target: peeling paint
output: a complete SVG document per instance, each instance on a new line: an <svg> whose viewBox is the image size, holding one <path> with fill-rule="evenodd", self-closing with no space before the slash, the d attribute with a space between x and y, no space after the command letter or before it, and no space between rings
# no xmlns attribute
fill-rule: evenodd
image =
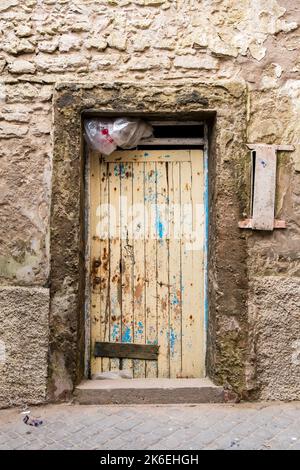
<svg viewBox="0 0 300 470"><path fill-rule="evenodd" d="M179 298L178 298L176 293L171 293L170 297L170 301L171 305L175 305L176 306L180 304L180 302Z"/></svg>
<svg viewBox="0 0 300 470"><path fill-rule="evenodd" d="M137 335L143 335L144 330L144 326L142 322L140 320L137 324L137 329L136 331Z"/></svg>
<svg viewBox="0 0 300 470"><path fill-rule="evenodd" d="M119 336L120 328L118 324L114 324L113 327L111 334L111 337L112 341L117 342L119 341Z"/></svg>
<svg viewBox="0 0 300 470"><path fill-rule="evenodd" d="M171 327L170 330L168 334L169 338L170 347L170 351L171 355L174 355L175 347L175 343L177 339L177 335L173 329Z"/></svg>
<svg viewBox="0 0 300 470"><path fill-rule="evenodd" d="M118 177L125 178L126 176L126 166L122 163L114 165L114 175Z"/></svg>
<svg viewBox="0 0 300 470"><path fill-rule="evenodd" d="M132 341L131 330L127 325L125 329L125 330L122 334L122 343L130 343Z"/></svg>
<svg viewBox="0 0 300 470"><path fill-rule="evenodd" d="M136 285L134 293L135 300L139 303L143 302L142 301L144 288L144 284L143 283L139 283L141 284Z"/></svg>

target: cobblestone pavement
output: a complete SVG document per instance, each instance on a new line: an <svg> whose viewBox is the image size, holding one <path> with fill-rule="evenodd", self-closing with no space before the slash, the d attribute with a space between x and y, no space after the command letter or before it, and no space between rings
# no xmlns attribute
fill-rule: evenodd
<svg viewBox="0 0 300 470"><path fill-rule="evenodd" d="M106 450L127 449L153 449L157 450L194 449L300 449L300 403L273 403L269 404L259 403L260 404L212 405L126 406L88 406L68 404L37 407L31 408L31 416L43 418L43 424L36 428L24 424L19 409L0 410L0 449L102 449Z"/></svg>

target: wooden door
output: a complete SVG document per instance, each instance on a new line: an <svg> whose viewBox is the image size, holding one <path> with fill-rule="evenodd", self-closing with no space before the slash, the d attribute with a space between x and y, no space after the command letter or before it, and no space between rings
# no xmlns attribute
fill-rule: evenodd
<svg viewBox="0 0 300 470"><path fill-rule="evenodd" d="M202 150L118 151L109 156L91 153L90 192L91 280L91 374L112 370L131 369L135 378L152 377L181 378L202 377L204 373L205 351L204 322L204 233L203 154ZM95 357L95 345L105 343L132 344L159 345L157 359L143 357Z"/></svg>

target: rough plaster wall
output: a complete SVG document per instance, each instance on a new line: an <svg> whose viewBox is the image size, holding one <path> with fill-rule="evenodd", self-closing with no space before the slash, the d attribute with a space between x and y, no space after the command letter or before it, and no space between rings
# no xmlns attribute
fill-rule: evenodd
<svg viewBox="0 0 300 470"><path fill-rule="evenodd" d="M49 293L48 289L37 287L31 288L9 286L0 288L0 408L16 404L21 405L42 403L46 397L48 342L48 325Z"/></svg>
<svg viewBox="0 0 300 470"><path fill-rule="evenodd" d="M122 0L1 0L0 7L0 135L3 140L0 150L1 191L0 196L0 277L2 285L47 286L49 270L49 250L48 239L52 149L52 91L54 83L61 81L117 80L150 82L158 80L167 82L192 80L238 79L245 80L249 87L248 141L296 143L296 151L291 156L283 155L280 161L278 216L285 217L288 223L288 230L267 235L257 234L249 235L249 273L250 281L258 276L272 276L283 270L284 278L293 280L299 276L299 200L300 166L300 120L299 37L300 9L298 0L136 0L132 1ZM289 324L291 337L300 331L299 324ZM249 296L249 309L256 301L256 295ZM262 391L269 386L262 380ZM282 386L278 383L277 399ZM249 390L253 387L249 378Z"/></svg>
<svg viewBox="0 0 300 470"><path fill-rule="evenodd" d="M300 357L299 324L300 298L300 278L289 278L278 275L254 278L252 284L252 295L253 301L249 312L253 326L253 345L252 358L255 363L256 374L253 378L256 388L261 389L261 399L281 399L286 400L299 399L300 377L299 373Z"/></svg>

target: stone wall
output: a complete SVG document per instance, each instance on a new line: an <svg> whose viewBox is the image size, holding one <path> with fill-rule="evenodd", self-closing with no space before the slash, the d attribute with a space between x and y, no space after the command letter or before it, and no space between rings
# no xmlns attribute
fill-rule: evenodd
<svg viewBox="0 0 300 470"><path fill-rule="evenodd" d="M0 288L0 345L1 349L0 358L0 406L35 404L42 402L46 399L46 390L45 385L47 377L48 347L49 333L48 329L49 295L47 290L40 287L26 287L9 286Z"/></svg>
<svg viewBox="0 0 300 470"><path fill-rule="evenodd" d="M114 82L165 83L167 89L171 83L193 83L223 80L244 82L248 90L247 141L255 142L295 144L296 151L290 154L281 154L279 160L277 210L276 216L287 220L288 228L284 231L275 231L271 234L247 233L249 296L249 334L245 392L250 396L272 398L300 398L300 365L297 357L297 345L300 340L299 311L295 292L299 292L300 198L300 85L299 68L300 10L298 0L119 0L0 0L0 135L2 143L0 150L1 189L0 194L0 288L26 296L26 309L11 301L0 308L0 322L5 319L10 308L13 315L23 316L29 329L35 327L37 308L42 310L43 337L47 330L44 314L50 281L49 273L50 263L49 232L53 143L53 92L55 84L62 82ZM43 400L46 392L47 367L44 359L39 363L32 354L32 379L21 382L17 396L10 392L12 403L19 403L22 396L27 397L29 384L39 377L38 391L33 401ZM12 325L11 334L5 335L6 351L16 345L17 330ZM11 371L0 375L0 391L11 383ZM283 344L280 360L276 361L270 344ZM241 327L230 319L228 329L237 329ZM8 405L6 399L0 399L0 405ZM282 306L291 314L287 319ZM275 379L282 372L284 380ZM62 375L65 367L62 359L61 370ZM64 390L59 390L58 396L63 396Z"/></svg>

